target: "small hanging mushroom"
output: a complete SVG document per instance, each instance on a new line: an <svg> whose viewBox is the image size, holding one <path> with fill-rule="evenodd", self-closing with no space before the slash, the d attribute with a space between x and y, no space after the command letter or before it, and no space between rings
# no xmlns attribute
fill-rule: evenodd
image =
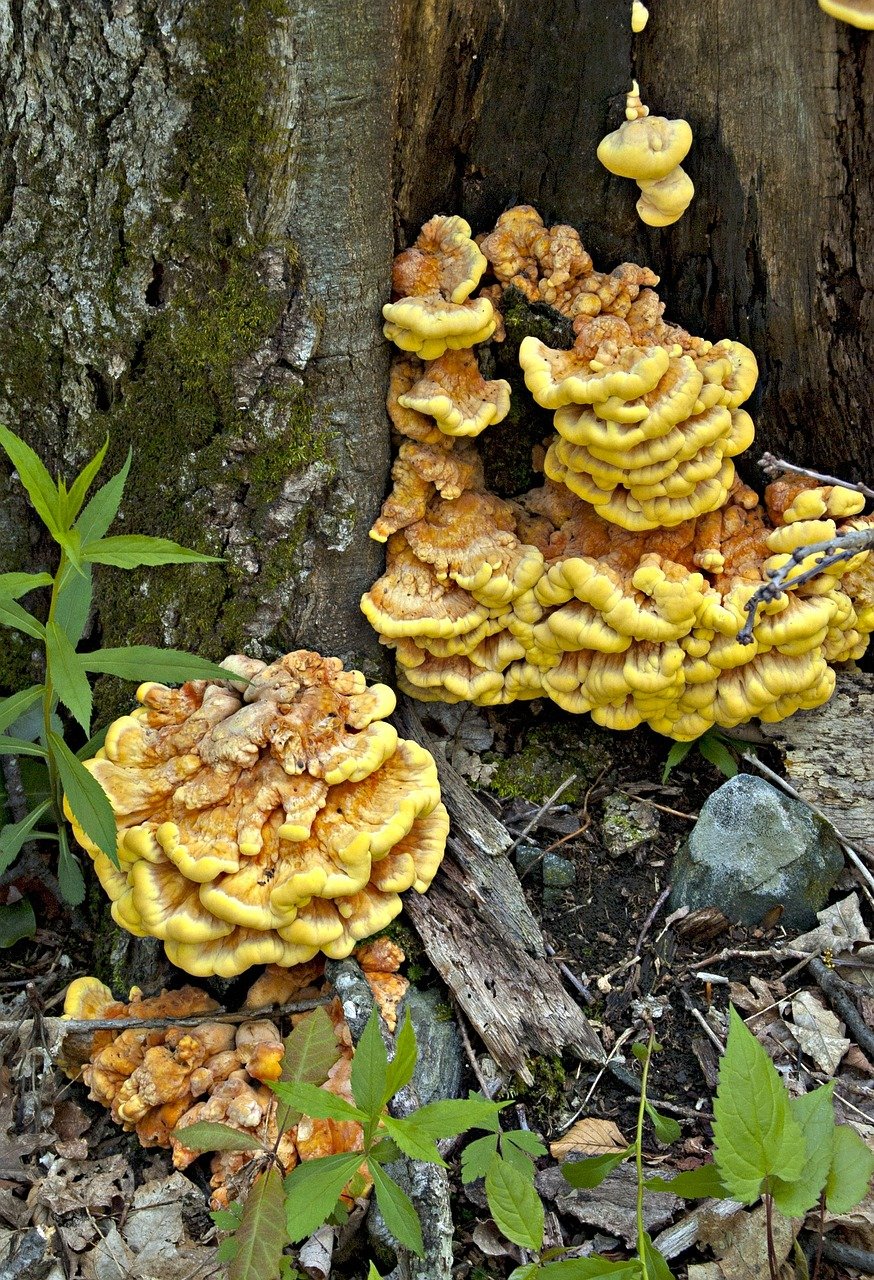
<svg viewBox="0 0 874 1280"><path fill-rule="evenodd" d="M643 31L647 23L649 16L649 12L646 6L642 2L642 0L633 0L631 18L631 28L634 33L637 34Z"/></svg>
<svg viewBox="0 0 874 1280"><path fill-rule="evenodd" d="M664 117L653 117L641 100L637 81L633 81L626 99L626 120L619 128L603 138L597 149L598 160L614 175L635 179L642 193L636 209L646 225L666 226L678 221L695 195L693 183L680 165L690 149L693 138L690 125L684 119L670 120Z"/></svg>

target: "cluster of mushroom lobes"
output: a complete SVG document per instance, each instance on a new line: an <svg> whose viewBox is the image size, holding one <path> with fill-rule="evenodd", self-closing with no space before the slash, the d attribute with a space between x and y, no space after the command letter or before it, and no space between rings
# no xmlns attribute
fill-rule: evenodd
<svg viewBox="0 0 874 1280"><path fill-rule="evenodd" d="M98 878L111 899L113 919L132 933L161 938L170 961L190 974L232 977L257 964L297 965L321 951L334 958L347 957L357 941L383 929L402 909L399 894L408 889L425 892L442 860L449 825L432 756L416 743L402 739L385 719L395 708L395 694L383 684L368 686L361 672L344 670L340 660L300 650L270 664L238 656L227 658L228 681L191 681L178 690L149 682L136 692L141 707L111 724L103 748L86 765L107 793L116 817L118 866L92 842L70 814L76 837L93 859Z"/></svg>
<svg viewBox="0 0 874 1280"><path fill-rule="evenodd" d="M681 164L690 149L693 139L691 128L686 120L650 116L648 107L642 103L637 82L633 80L631 89L626 96L625 121L615 130L602 139L597 150L598 160L613 174L635 180L641 193L636 205L638 215L646 225L661 227L676 223L686 210L694 195L694 185Z"/></svg>
<svg viewBox="0 0 874 1280"><path fill-rule="evenodd" d="M651 271L626 262L607 275L597 272L572 227L545 228L533 208L510 209L476 247L461 218L432 218L395 278L395 291L411 285L409 264L417 254L430 285L449 292L464 261L466 298L483 281L478 298L497 306L510 285L572 318L576 339L572 350L554 350L527 336L518 351L526 383L538 403L555 411L556 436L545 451L545 484L511 501L487 492L474 443L447 432L446 422L476 420L479 404L504 404L502 387L479 378L474 352L469 351L470 380L439 403L416 390L434 381L433 363L402 354L393 366L387 408L400 443L391 492L372 533L387 544L387 571L363 598L362 609L384 642L396 651L399 687L419 699L495 704L545 696L610 728L631 728L643 722L676 739L692 740L715 724L730 728L757 716L772 721L825 702L835 684L831 664L860 656L874 627L874 578L866 554L833 566L759 611L750 644L738 640L753 592L799 547L832 536L863 508L862 495L796 478L770 485L763 504L735 475L731 458L752 441L752 422L741 406L753 388L757 371L752 353L737 342L708 343L664 322ZM421 325L435 341L432 312L422 312ZM494 314L494 338L501 335L500 314Z"/></svg>

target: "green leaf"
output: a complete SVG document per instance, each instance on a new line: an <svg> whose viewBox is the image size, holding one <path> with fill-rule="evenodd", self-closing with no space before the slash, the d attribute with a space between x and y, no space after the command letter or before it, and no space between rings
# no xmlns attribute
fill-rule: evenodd
<svg viewBox="0 0 874 1280"><path fill-rule="evenodd" d="M61 702L68 708L87 736L90 732L90 724L92 708L92 693L83 664L82 658L77 654L64 630L56 621L52 620L46 626L46 651L51 682Z"/></svg>
<svg viewBox="0 0 874 1280"><path fill-rule="evenodd" d="M104 726L90 738L88 742L76 752L77 758L82 761L88 760L94 757L103 746L108 732L109 726Z"/></svg>
<svg viewBox="0 0 874 1280"><path fill-rule="evenodd" d="M18 755L39 757L43 759L47 758L47 753L42 746L29 740L2 734L0 738L0 755Z"/></svg>
<svg viewBox="0 0 874 1280"><path fill-rule="evenodd" d="M132 458L130 449L122 469L97 491L80 515L75 526L84 544L101 539L111 524L117 513L120 506Z"/></svg>
<svg viewBox="0 0 874 1280"><path fill-rule="evenodd" d="M104 461L109 443L109 437L94 457L83 467L70 488L65 506L65 524L69 525L76 520L86 496Z"/></svg>
<svg viewBox="0 0 874 1280"><path fill-rule="evenodd" d="M369 1264L368 1275L367 1280L382 1280L377 1270L372 1261Z"/></svg>
<svg viewBox="0 0 874 1280"><path fill-rule="evenodd" d="M280 1100L288 1106L307 1116L320 1119L332 1119L338 1121L356 1121L363 1124L370 1118L366 1112L353 1106L343 1098L308 1083L297 1082L284 1083L277 1081L270 1083L270 1087Z"/></svg>
<svg viewBox="0 0 874 1280"><path fill-rule="evenodd" d="M524 1248L537 1251L542 1247L544 1224L544 1207L531 1181L505 1161L497 1159L490 1166L485 1178L485 1187L489 1210L499 1230L512 1242Z"/></svg>
<svg viewBox="0 0 874 1280"><path fill-rule="evenodd" d="M535 1157L546 1155L547 1149L537 1136L530 1131L522 1130L513 1130L501 1134L502 1146L510 1146L515 1147Z"/></svg>
<svg viewBox="0 0 874 1280"><path fill-rule="evenodd" d="M45 640L45 631L42 624L22 607L14 601L7 599L0 599L0 624L20 631L36 639Z"/></svg>
<svg viewBox="0 0 874 1280"><path fill-rule="evenodd" d="M450 1099L433 1102L418 1109L415 1114L418 1129L437 1140L458 1135L469 1129L481 1128L497 1131L499 1114L510 1102L496 1102L478 1097L470 1097L466 1099Z"/></svg>
<svg viewBox="0 0 874 1280"><path fill-rule="evenodd" d="M694 744L691 740L684 742L676 742L669 751L662 774L662 783L666 783L674 768L678 766L686 757Z"/></svg>
<svg viewBox="0 0 874 1280"><path fill-rule="evenodd" d="M316 1086L324 1083L340 1054L331 1020L324 1008L318 1007L296 1025L285 1039L280 1081L284 1083L306 1083ZM277 1108L276 1119L278 1132L284 1133L299 1121L303 1113L280 1101Z"/></svg>
<svg viewBox="0 0 874 1280"><path fill-rule="evenodd" d="M786 1217L801 1217L818 1202L820 1194L826 1183L833 1155L835 1126L832 1096L835 1082L830 1082L804 1095L790 1099L790 1109L804 1136L805 1146L805 1161L800 1177L791 1182L776 1175L769 1180L769 1189L776 1205Z"/></svg>
<svg viewBox="0 0 874 1280"><path fill-rule="evenodd" d="M847 1213L864 1199L874 1170L874 1155L859 1135L848 1125L842 1124L835 1127L832 1158L826 1184L826 1203L830 1212L838 1214Z"/></svg>
<svg viewBox="0 0 874 1280"><path fill-rule="evenodd" d="M216 563L221 561L221 557L202 554L181 546L171 540L140 535L121 535L88 542L82 547L82 556L86 561L125 569L133 569L137 567L184 563Z"/></svg>
<svg viewBox="0 0 874 1280"><path fill-rule="evenodd" d="M9 948L22 939L33 937L36 931L36 921L34 911L28 899L21 898L13 903L0 905L0 948Z"/></svg>
<svg viewBox="0 0 874 1280"><path fill-rule="evenodd" d="M535 1172L535 1167L532 1157L520 1149L510 1144L502 1144L501 1150L503 1159L529 1181L533 1183Z"/></svg>
<svg viewBox="0 0 874 1280"><path fill-rule="evenodd" d="M624 1150L585 1158L575 1161L568 1161L561 1165L562 1173L569 1185L578 1189L592 1189L600 1185L610 1173L634 1153L634 1147L630 1146Z"/></svg>
<svg viewBox="0 0 874 1280"><path fill-rule="evenodd" d="M369 1148L368 1159L376 1160L383 1165L389 1164L401 1158L403 1154L395 1141L387 1136L382 1136Z"/></svg>
<svg viewBox="0 0 874 1280"><path fill-rule="evenodd" d="M480 1178L484 1178L493 1159L497 1157L498 1143L498 1134L489 1134L468 1144L462 1153L461 1166L461 1177L463 1183L468 1183Z"/></svg>
<svg viewBox="0 0 874 1280"><path fill-rule="evenodd" d="M74 648L80 641L89 616L93 594L93 580L90 566L83 566L82 574L72 574L58 592L54 614L55 621L65 634Z"/></svg>
<svg viewBox="0 0 874 1280"><path fill-rule="evenodd" d="M671 1179L656 1177L646 1180L644 1184L647 1189L656 1192L668 1192L686 1198L729 1198L727 1190L721 1180L714 1164L709 1163L692 1170L681 1172Z"/></svg>
<svg viewBox="0 0 874 1280"><path fill-rule="evenodd" d="M210 1210L210 1217L217 1228L222 1231L229 1232L236 1231L241 1220L243 1207L242 1202L234 1201L229 1204L228 1209Z"/></svg>
<svg viewBox="0 0 874 1280"><path fill-rule="evenodd" d="M699 741L699 748L702 756L716 767L727 779L736 775L738 771L737 764L732 754L718 738L705 734Z"/></svg>
<svg viewBox="0 0 874 1280"><path fill-rule="evenodd" d="M23 573L8 573L0 574L0 598L15 600L32 590L45 586L51 586L54 580L50 574L44 572L39 574Z"/></svg>
<svg viewBox="0 0 874 1280"><path fill-rule="evenodd" d="M251 1133L244 1132L219 1122L198 1121L190 1125L172 1130L172 1136L189 1150L202 1151L266 1151L265 1145Z"/></svg>
<svg viewBox="0 0 874 1280"><path fill-rule="evenodd" d="M626 1262L614 1262L596 1255L579 1259L568 1259L553 1263L549 1263L541 1268L539 1275L546 1277L550 1280L639 1280L642 1274L640 1263L637 1259Z"/></svg>
<svg viewBox="0 0 874 1280"><path fill-rule="evenodd" d="M720 1063L718 1091L714 1103L715 1162L721 1178L731 1197L749 1205L759 1198L764 1180L775 1175L791 1182L799 1177L804 1167L805 1143L801 1129L791 1113L788 1095L767 1052L744 1024L736 1010L731 1006L729 1032L726 1051Z"/></svg>
<svg viewBox="0 0 874 1280"><path fill-rule="evenodd" d="M0 700L0 732L4 731L11 726L42 697L46 687L40 684L29 687Z"/></svg>
<svg viewBox="0 0 874 1280"><path fill-rule="evenodd" d="M386 1089L388 1060L386 1050L380 1033L378 1012L373 1008L356 1049L352 1062L350 1081L352 1093L358 1106L372 1119L378 1117L391 1094Z"/></svg>
<svg viewBox="0 0 874 1280"><path fill-rule="evenodd" d="M543 1270L537 1262L524 1264L514 1269L507 1280L532 1280L542 1274Z"/></svg>
<svg viewBox="0 0 874 1280"><path fill-rule="evenodd" d="M346 1184L358 1170L363 1158L361 1154L336 1155L300 1162L285 1179L285 1195L286 1225L290 1241L304 1240L326 1222L333 1211Z"/></svg>
<svg viewBox="0 0 874 1280"><path fill-rule="evenodd" d="M51 802L47 800L29 813L19 822L5 825L0 832L0 873L4 872L16 857L36 827L41 817L51 809Z"/></svg>
<svg viewBox="0 0 874 1280"><path fill-rule="evenodd" d="M632 1056L643 1064L647 1062L650 1056L650 1051L649 1046L639 1042L634 1042L631 1047Z"/></svg>
<svg viewBox="0 0 874 1280"><path fill-rule="evenodd" d="M419 1257L424 1257L424 1246L418 1216L408 1196L377 1162L369 1162L368 1167L374 1180L377 1204L389 1231L398 1243Z"/></svg>
<svg viewBox="0 0 874 1280"><path fill-rule="evenodd" d="M11 461L41 520L56 541L62 543L66 531L60 520L61 497L59 490L39 457L25 442L4 426L0 425L0 444Z"/></svg>
<svg viewBox="0 0 874 1280"><path fill-rule="evenodd" d="M273 1165L253 1184L244 1202L241 1220L235 1236L237 1247L228 1267L228 1280L276 1280L280 1262L287 1239L285 1226L283 1181L278 1169Z"/></svg>
<svg viewBox="0 0 874 1280"><path fill-rule="evenodd" d="M216 1260L223 1263L232 1261L236 1255L238 1247L235 1236L230 1236L219 1242L216 1252Z"/></svg>
<svg viewBox="0 0 874 1280"><path fill-rule="evenodd" d="M434 1141L429 1135L421 1133L416 1128L415 1113L408 1118L400 1119L389 1116L382 1117L382 1123L386 1131L404 1154L413 1159L446 1167L446 1162L442 1159Z"/></svg>
<svg viewBox="0 0 874 1280"><path fill-rule="evenodd" d="M48 734L48 745L54 757L68 804L77 821L91 841L109 857L114 866L118 867L116 825L113 810L106 794L100 785L77 758L58 734L53 731Z"/></svg>
<svg viewBox="0 0 874 1280"><path fill-rule="evenodd" d="M59 830L59 855L58 878L62 899L71 906L77 906L84 900L86 891L85 884L80 865L71 850L68 842L66 830L62 826Z"/></svg>
<svg viewBox="0 0 874 1280"><path fill-rule="evenodd" d="M388 1065L385 1082L386 1100L394 1095L412 1079L417 1059L417 1042L408 1009L403 1024L396 1038L394 1057Z"/></svg>
<svg viewBox="0 0 874 1280"><path fill-rule="evenodd" d="M233 674L217 664L180 650L161 648L143 645L103 649L80 656L87 671L106 674L140 682L151 680L172 684L198 679L215 680L228 680Z"/></svg>
<svg viewBox="0 0 874 1280"><path fill-rule="evenodd" d="M651 1103L645 1102L645 1111L653 1125L658 1141L666 1146L675 1142L683 1135L680 1125L673 1119L661 1115Z"/></svg>
<svg viewBox="0 0 874 1280"><path fill-rule="evenodd" d="M661 1252L657 1249L648 1233L644 1231L642 1235L642 1241L643 1247L642 1251L647 1280L674 1280L674 1276Z"/></svg>

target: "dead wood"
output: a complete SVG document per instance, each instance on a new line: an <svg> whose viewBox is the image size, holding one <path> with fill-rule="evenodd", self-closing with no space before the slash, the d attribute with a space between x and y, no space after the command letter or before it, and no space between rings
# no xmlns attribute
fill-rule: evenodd
<svg viewBox="0 0 874 1280"><path fill-rule="evenodd" d="M453 820L445 860L427 895L407 895L405 908L420 936L428 956L500 1068L517 1074L531 1084L530 1057L571 1050L587 1061L603 1062L604 1052L587 1019L566 990L548 960L541 931L525 901L520 882L506 854L513 841L504 827L481 803L458 774L444 759L409 700L402 699L395 717L399 731L432 750L437 762L443 798Z"/></svg>

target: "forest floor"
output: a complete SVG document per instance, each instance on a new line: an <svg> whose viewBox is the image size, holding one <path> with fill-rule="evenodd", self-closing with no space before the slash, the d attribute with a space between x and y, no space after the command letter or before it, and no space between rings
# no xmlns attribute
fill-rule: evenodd
<svg viewBox="0 0 874 1280"><path fill-rule="evenodd" d="M531 703L521 711L440 716L433 722L449 757L515 837L536 819L514 855L525 893L572 996L578 1000L609 1056L606 1068L556 1056L537 1061L533 1086L500 1076L471 1033L464 1084L472 1089L491 1076L513 1103L506 1113L512 1124L538 1133L551 1152L539 1160L538 1186L547 1207L547 1243L627 1257L634 1233L633 1185L622 1171L593 1192L569 1194L555 1175L557 1158L608 1151L633 1139L639 1101L631 1044L654 1031L663 1049L652 1062L648 1093L660 1110L678 1120L683 1136L669 1147L659 1144L647 1126L645 1164L666 1176L699 1165L712 1149L713 1095L730 1000L767 1047L790 1090L802 1091L834 1078L837 1118L874 1139L873 1066L852 1039L839 1055L829 1054L827 1002L804 962L789 954L793 938L775 918L753 929L731 926L718 911L672 912L667 897L672 859L707 796L725 779L695 751L661 781L669 743L650 732L615 735ZM81 910L72 921L62 916L5 955L0 993L0 1280L122 1280L201 1280L223 1273L215 1258L206 1158L175 1174L166 1148L144 1149L64 1074L40 1040L41 1019L57 1017L70 979L94 971L94 920ZM698 1243L670 1260L674 1275L699 1280L756 1280L767 1276L760 1208L697 1228ZM481 1182L461 1186L457 1150L453 1160L456 1280L505 1277L525 1258L490 1224ZM828 1224L828 1240L874 1251L874 1196L852 1213ZM690 1212L671 1196L651 1197L652 1235L668 1252ZM369 1248L363 1234L348 1263L334 1267L332 1276L363 1278ZM407 956L418 986L440 985L414 941ZM816 1044L798 1033L804 1003L824 1011ZM824 1260L820 1275L833 1280L865 1274L833 1258ZM874 975L868 970L869 985L858 1006L869 1028L874 1024ZM859 886L846 874L831 899L847 902ZM777 753L765 745L762 758L779 770ZM550 804L548 799L573 774L577 778Z"/></svg>

